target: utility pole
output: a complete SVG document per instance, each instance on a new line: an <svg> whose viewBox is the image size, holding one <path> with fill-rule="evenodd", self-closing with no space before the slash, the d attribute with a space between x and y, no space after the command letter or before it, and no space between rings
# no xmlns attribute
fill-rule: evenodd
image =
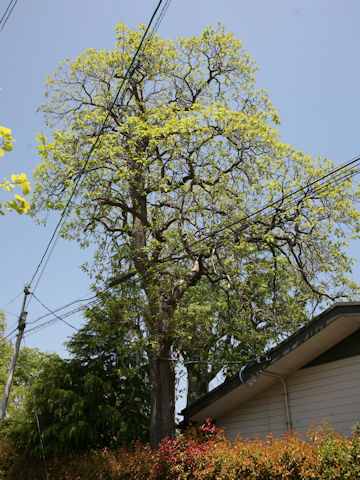
<svg viewBox="0 0 360 480"><path fill-rule="evenodd" d="M8 375L6 382L2 400L0 407L0 420L3 420L5 415L7 405L14 372L18 356L22 338L26 323L27 312L25 312L25 306L27 297L30 293L29 286L25 286L24 291L24 297L18 325L18 331L17 338L14 353L11 362Z"/></svg>

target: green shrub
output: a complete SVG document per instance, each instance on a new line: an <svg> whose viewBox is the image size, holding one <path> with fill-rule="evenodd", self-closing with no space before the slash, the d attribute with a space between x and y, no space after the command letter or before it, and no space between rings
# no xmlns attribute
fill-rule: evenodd
<svg viewBox="0 0 360 480"><path fill-rule="evenodd" d="M305 435L288 433L280 437L270 435L264 439L242 440L241 438L231 443L208 422L202 426L200 434L193 431L174 439L164 439L155 452L148 447L138 443L132 448L105 449L75 456L68 456L53 460L49 464L50 480L215 480L355 480L360 478L360 436L356 434L351 438L336 434L326 427L313 428ZM0 466L8 470L7 480L43 480L45 476L41 459L30 459L15 457L10 444L4 445L0 448Z"/></svg>

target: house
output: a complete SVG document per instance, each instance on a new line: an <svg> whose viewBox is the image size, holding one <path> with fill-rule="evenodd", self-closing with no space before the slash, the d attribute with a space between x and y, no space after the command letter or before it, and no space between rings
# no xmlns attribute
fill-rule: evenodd
<svg viewBox="0 0 360 480"><path fill-rule="evenodd" d="M230 440L235 439L240 431L242 438L250 438L256 435L266 436L269 431L279 436L288 430L294 429L299 432L307 431L311 424L321 424L324 419L337 431L350 435L355 424L360 421L360 303L336 303L259 359L243 367L236 376L230 378L203 397L193 402L181 412L185 423L194 422L201 422L208 417L213 418L219 427L225 427L225 433Z"/></svg>

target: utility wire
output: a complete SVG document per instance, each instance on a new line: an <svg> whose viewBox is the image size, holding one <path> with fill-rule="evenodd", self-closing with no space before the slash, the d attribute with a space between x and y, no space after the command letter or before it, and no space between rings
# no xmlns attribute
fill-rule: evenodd
<svg viewBox="0 0 360 480"><path fill-rule="evenodd" d="M163 1L164 0L160 0L155 10L152 15L147 27L143 35L139 45L134 55L117 92L109 108L106 116L96 137L95 141L92 145L86 157L84 164L76 181L73 189L67 202L66 203L59 220L50 239L30 281L29 286L31 285L45 259L61 225L76 192L90 159L91 155L97 146L102 135L109 117L114 106L126 81L128 80L128 76L143 44L152 23ZM50 251L49 258L51 253Z"/></svg>
<svg viewBox="0 0 360 480"><path fill-rule="evenodd" d="M33 332L41 330L56 323L61 319L67 318L83 310L84 310L85 307L79 307L77 308L72 310L64 314L60 317L54 315L55 318L51 318L51 319L37 325L27 330L27 335L31 332Z"/></svg>
<svg viewBox="0 0 360 480"><path fill-rule="evenodd" d="M59 312L72 305L76 303L85 302L95 299L92 303L91 301L88 305L90 305L95 302L94 301L98 301L98 294L95 294L90 297L86 298L80 298L68 303L65 305L52 310L52 311L53 312L42 315L36 319L32 321L28 321L27 324L33 324L49 316ZM79 310L85 308L86 306L81 305L83 306L78 307Z"/></svg>
<svg viewBox="0 0 360 480"><path fill-rule="evenodd" d="M181 253L187 248L191 248L215 236L260 214L271 208L275 207L276 214L276 207L281 206L283 211L285 209L284 202L292 199L293 203L288 205L288 209L292 208L301 198L306 199L309 194L313 194L317 192L321 193L333 182L332 177L338 173L342 174L342 177L335 178L334 186L346 179L359 173L355 170L356 164L360 164L360 156L355 158L340 166L333 169L329 172L314 180L282 196L260 208L238 219L208 233L201 238L193 241L187 247L183 246L179 249L164 257L160 260L163 264L168 261L174 261L174 255ZM112 281L108 286L113 286L124 281L129 277L137 275L137 271L133 270L118 278ZM145 267L145 271L150 269L155 263L150 261L148 265ZM188 257L184 254L176 259L178 261ZM304 193L306 194L301 197L298 195ZM307 195L305 191L310 189ZM251 223L245 227L250 227Z"/></svg>
<svg viewBox="0 0 360 480"><path fill-rule="evenodd" d="M260 212L264 211L275 204L280 203L285 199L290 198L297 193L315 185L316 188L307 193L312 194L322 192L331 184L334 186L339 184L352 176L358 175L359 171L354 171L354 165L360 159L354 159L312 182L291 193L286 195L254 212L232 224L216 231L211 232L208 236L213 236L224 229L239 223L250 217L255 215ZM50 315L56 316L56 319L52 319L39 325L36 327L28 330L28 333L50 326L63 318L74 314L90 306L94 303L99 302L98 296L106 291L108 288L107 286L105 289L87 298L80 298L68 303L65 305L54 310L52 310L43 305L47 309L49 313L45 314L30 322L26 322L29 324L34 324ZM95 299L88 305L79 307L62 315L62 317L57 317L56 313L76 303ZM125 281L136 274L138 272L130 272L121 277L122 281ZM298 198L294 198L292 205L291 203L282 208L283 211L287 210L296 205ZM337 177L334 182L331 177L340 171L341 176ZM17 327L4 337L5 338L10 337L17 329ZM328 181L318 186L316 184L322 181L326 177ZM115 280L108 285L111 286L117 283ZM352 165L348 172L344 170ZM303 200L307 198L306 194L303 198ZM179 253L183 251L184 247L179 251ZM9 304L18 297L15 297ZM161 260L166 262L166 258ZM181 258L176 259L180 260Z"/></svg>
<svg viewBox="0 0 360 480"><path fill-rule="evenodd" d="M16 326L13 330L4 336L2 338L6 340L7 339L14 333L18 330L18 326Z"/></svg>
<svg viewBox="0 0 360 480"><path fill-rule="evenodd" d="M44 446L42 433L40 425L36 401L36 398L32 390L33 401L34 405L34 409L36 420L39 437L42 454L42 458L47 480L49 479L49 475L48 470L46 459ZM30 385L30 389L32 389L32 385Z"/></svg>
<svg viewBox="0 0 360 480"><path fill-rule="evenodd" d="M21 295L23 294L23 290L22 290L11 300L1 309L0 310L3 310L12 303Z"/></svg>
<svg viewBox="0 0 360 480"><path fill-rule="evenodd" d="M0 20L0 31L3 30L14 8L17 2L17 0L11 0L8 5L5 11Z"/></svg>
<svg viewBox="0 0 360 480"><path fill-rule="evenodd" d="M66 321L65 320L50 309L40 300L32 293L33 297L50 313L56 317L56 318L64 323L75 330L79 330L78 329Z"/></svg>
<svg viewBox="0 0 360 480"><path fill-rule="evenodd" d="M61 319L62 320L71 316L87 308L89 308L90 304L86 306L81 306L68 312L67 312L60 317L55 315L55 318L53 318L31 328L26 331L26 335L32 334L50 326L51 326L56 323ZM98 300L98 303L100 303L100 300Z"/></svg>
<svg viewBox="0 0 360 480"><path fill-rule="evenodd" d="M239 219L223 226L216 230L204 236L204 238L195 241L188 246L191 247L195 245L204 241L204 239L210 238L220 233L257 215L265 211L270 208L275 207L280 204L294 196L300 193L305 192L308 188L313 186L332 176L350 166L360 162L360 157L357 157L343 165L334 169L330 172L311 182L281 197L251 213L242 217Z"/></svg>
<svg viewBox="0 0 360 480"><path fill-rule="evenodd" d="M1 311L8 315L12 316L16 318L17 318L19 317L15 314L11 312L4 309Z"/></svg>
<svg viewBox="0 0 360 480"><path fill-rule="evenodd" d="M246 216L239 220L219 229L209 233L207 237L212 237L226 229L239 224L255 215L283 202L283 201L293 199L289 203L281 206L283 212L292 208L298 203L299 199L305 200L310 195L318 194L323 192L330 186L336 186L340 184L344 181L360 173L355 167L356 163L360 162L360 156L335 169L330 172L298 189L285 195L279 199L266 205L260 209ZM66 308L72 304L76 303L81 300L75 300L66 305L57 309L52 311L46 307L50 313L39 318L29 323L35 323L49 315ZM28 330L27 334L49 326L56 322L56 319L52 319ZM91 303L75 309L62 315L62 318L75 314L81 310L89 307ZM95 299L109 288L109 286L116 285L116 280L110 283L108 287L89 298ZM129 277L133 276L138 272L130 272L120 277L121 281L126 281ZM298 194L305 191L306 189L310 190L303 196L298 196ZM101 299L92 301L92 303L100 303ZM163 262L174 257L173 256L161 260ZM182 247L178 252L181 253L186 247ZM341 174L333 179L332 177L338 173ZM195 241L192 245L204 240L202 239L199 241ZM270 216L275 212L270 212ZM295 195L294 199L290 198ZM326 178L326 182L322 181ZM246 226L248 228L251 224ZM146 268L150 268L150 265Z"/></svg>
<svg viewBox="0 0 360 480"><path fill-rule="evenodd" d="M55 248L60 236L60 231L58 231L56 235L52 244L51 249L43 265L36 282L34 287L33 287L32 291L35 292L42 277ZM27 308L29 307L32 297L31 295L27 303Z"/></svg>
<svg viewBox="0 0 360 480"><path fill-rule="evenodd" d="M164 17L171 2L171 0L166 0L164 5L159 15L152 31L152 38L155 35Z"/></svg>

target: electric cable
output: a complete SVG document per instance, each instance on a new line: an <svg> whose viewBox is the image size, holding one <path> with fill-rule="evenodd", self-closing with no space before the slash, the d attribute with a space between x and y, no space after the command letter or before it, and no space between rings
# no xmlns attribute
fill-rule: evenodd
<svg viewBox="0 0 360 480"><path fill-rule="evenodd" d="M87 155L83 166L78 177L77 178L73 189L63 209L59 220L40 260L28 285L31 286L32 283L45 259L61 225L71 203L74 197L90 159L91 155L97 146L102 135L109 117L114 106L117 101L125 83L128 79L128 76L144 42L153 21L163 1L164 0L159 0L158 4L154 11L143 35L139 45L133 56L130 64L111 104L94 142L91 147Z"/></svg>
<svg viewBox="0 0 360 480"><path fill-rule="evenodd" d="M55 248L60 236L60 232L59 230L52 244L49 254L46 259L43 265L36 282L34 287L32 289L33 292L35 292L43 275L46 268ZM31 295L27 302L27 308L29 307L32 297Z"/></svg>
<svg viewBox="0 0 360 480"><path fill-rule="evenodd" d="M37 297L36 297L34 293L32 293L32 295L47 311L55 316L56 318L64 323L75 330L79 331L78 330L78 329L66 321L65 320L50 309Z"/></svg>
<svg viewBox="0 0 360 480"><path fill-rule="evenodd" d="M18 326L17 325L14 329L13 327L13 330L10 330L12 331L2 337L4 339L5 339L9 338L12 334L18 330Z"/></svg>
<svg viewBox="0 0 360 480"><path fill-rule="evenodd" d="M61 319L67 318L79 312L84 310L90 306L88 305L86 306L81 306L68 312L67 312L60 317L55 315L55 318L53 318L31 328L26 330L26 335L32 334L49 327L56 323ZM98 300L98 303L100 303L100 300ZM79 328L75 330L79 331ZM52 311L49 308L50 312Z"/></svg>
<svg viewBox="0 0 360 480"><path fill-rule="evenodd" d="M98 296L106 291L108 287L106 288L88 298L81 297L66 304L65 305L54 310L50 310L47 306L48 313L39 317L35 320L26 323L30 324L34 324L50 315L56 315L56 313L76 303L88 301L94 299L94 301L89 303L88 305L79 307L64 315L60 318L52 319L39 325L39 329L45 328L52 325L62 318L72 315L90 306L94 303L99 302ZM355 171L353 166L349 172L343 172L341 177L336 178L336 184L331 179L310 192L311 193L323 191L331 184L333 185L337 185L352 176L359 174L359 171ZM317 180L311 183L312 185L318 183L325 177L329 178L330 174L334 174L355 163L352 159L351 161ZM277 200L277 202L283 201L284 198L291 198L294 192L291 193ZM3 338L8 339L17 329L17 326ZM264 206L261 210L262 212L274 204L272 203ZM129 277L129 273L121 277L124 281ZM309 183L300 189L303 190L309 187ZM38 328L33 328L27 331L38 331ZM208 235L213 236L218 232L215 231ZM289 204L286 209L292 208L293 204ZM20 294L20 293L13 299L7 305L16 299ZM247 216L249 217L255 215L255 212ZM295 197L294 204L299 200ZM136 272L130 272L135 275ZM241 223L241 218L238 223ZM307 198L305 195L303 199ZM180 250L183 251L184 247ZM295 191L296 194L299 191Z"/></svg>
<svg viewBox="0 0 360 480"><path fill-rule="evenodd" d="M246 215L241 218L226 225L212 232L207 235L205 235L203 239L197 240L190 244L189 247L191 247L201 242L205 239L211 237L220 233L225 230L230 228L263 212L272 207L276 207L280 203L297 194L303 192L308 188L315 185L323 180L348 167L356 163L360 163L360 157L357 157L343 165L334 169L330 172L311 182L279 198L251 213Z"/></svg>
<svg viewBox="0 0 360 480"><path fill-rule="evenodd" d="M152 37L155 35L166 13L168 9L171 2L171 0L166 0L164 5L159 15L152 31Z"/></svg>
<svg viewBox="0 0 360 480"><path fill-rule="evenodd" d="M318 194L322 192L331 185L337 185L355 175L360 173L354 169L354 165L359 159L355 159L342 166L336 168L327 174L288 194L282 197L275 202L273 202L250 214L243 218L247 219L254 215L260 211L263 211L274 205L274 203L278 203L284 199L289 199L294 195L299 193L299 191L303 191L311 186L313 188L303 196L300 198L303 200L307 198L309 194ZM28 332L44 328L51 325L57 321L56 319L52 319L28 331ZM295 206L298 201L297 197L292 201L294 202L287 205L282 205L282 210L283 212ZM78 312L82 309L88 308L91 304L78 308L70 312L70 315ZM105 289L90 297L95 299L101 294L105 292L109 287L106 287ZM79 300L76 300L56 310L57 311L63 309L72 304L77 302ZM129 274L125 274L120 278L125 281L129 278ZM341 175L337 177L333 181L332 176L340 171ZM220 230L222 231L225 227L209 234L210 236L214 236ZM29 323L34 323L50 314L45 314L45 315ZM244 220L240 218L237 222L233 222L232 225L240 223ZM349 165L352 165L351 169L345 170ZM327 181L323 183L318 183L323 181L326 177ZM100 303L101 299L93 301ZM135 272L131 272L131 276L137 273ZM116 282L112 282L108 285L116 284ZM180 252L184 250L183 246L180 251ZM49 310L51 314L54 312ZM316 184L320 184L317 187Z"/></svg>
<svg viewBox="0 0 360 480"><path fill-rule="evenodd" d="M11 0L8 5L3 15L0 20L0 31L3 30L17 2L17 0ZM8 10L9 12L7 15ZM12 3L12 7L11 5ZM10 8L10 11L9 10Z"/></svg>
<svg viewBox="0 0 360 480"><path fill-rule="evenodd" d="M11 300L1 309L0 310L3 310L12 303L21 295L23 294L23 290L22 290Z"/></svg>
<svg viewBox="0 0 360 480"><path fill-rule="evenodd" d="M322 193L327 188L331 185L336 186L360 172L355 169L354 165L360 161L360 156L356 158L339 167L337 167L330 172L289 193L257 210L231 224L209 233L207 237L211 237L224 230L240 223L247 219L276 205L308 189L310 190L303 196L292 199L292 203L282 205L282 212L292 208L296 205L300 197L303 201L310 195ZM104 289L89 298L95 300L88 305L79 307L54 319L51 319L27 331L28 334L50 326L63 318L74 314L88 307L93 303L99 303L102 301L97 297L106 291L111 284L116 284L116 281L113 281ZM55 310L51 310L45 306L49 313L44 315L29 323L33 324L51 314L56 316L55 312L62 310L75 303L82 301L79 299L71 302ZM121 280L125 281L131 276L135 275L138 272L132 272L122 275ZM341 174L334 179L332 177L337 173ZM183 247L177 251L181 252L186 248ZM195 241L193 245L200 241ZM161 261L167 261L166 258Z"/></svg>
<svg viewBox="0 0 360 480"><path fill-rule="evenodd" d="M95 294L90 297L85 298L81 297L75 300L70 302L63 306L52 310L52 313L49 313L42 315L36 319L31 321L27 321L27 325L36 323L41 320L62 310L76 303L85 302L95 299L95 301L98 301L98 296L99 295ZM83 306L82 306L78 308L80 309L85 307ZM91 302L87 305L91 305L92 302Z"/></svg>
<svg viewBox="0 0 360 480"><path fill-rule="evenodd" d="M206 234L200 239L195 240L188 245L187 247L183 246L179 249L164 257L160 260L163 264L167 261L174 261L174 255L183 251L187 248L191 248L220 233L250 219L255 216L260 214L269 209L275 207L294 196L306 191L308 189L315 186L320 183L320 187L316 187L323 189L318 191L321 192L332 183L331 178L336 174L342 171L343 179L345 179L359 173L358 171L355 171L355 167L360 161L360 156L359 156L335 168L318 178L288 193L258 209L240 218ZM125 274L118 279L120 284L126 279L125 277L135 276L138 272L134 270ZM150 261L148 265L144 269L145 271L150 269L155 264ZM115 286L118 280L114 279L108 286ZM178 261L188 256L186 254L176 259ZM300 199L296 197L292 202L296 202ZM309 190L313 194L317 190ZM345 168L349 170L348 172L344 172ZM300 198L306 199L306 195ZM291 208L295 205L291 204L289 208ZM321 184L325 180L329 180Z"/></svg>
<svg viewBox="0 0 360 480"><path fill-rule="evenodd" d="M16 318L18 318L18 315L15 314L11 312L4 309L1 311L8 315L12 316Z"/></svg>

